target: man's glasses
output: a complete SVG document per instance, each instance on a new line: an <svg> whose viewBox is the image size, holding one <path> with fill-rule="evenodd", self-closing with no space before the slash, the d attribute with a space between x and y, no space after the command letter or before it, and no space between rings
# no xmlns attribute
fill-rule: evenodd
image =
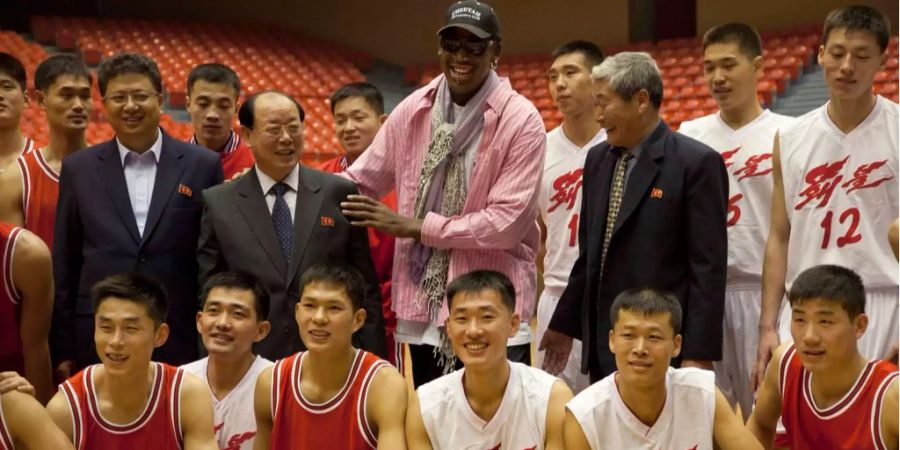
<svg viewBox="0 0 900 450"><path fill-rule="evenodd" d="M479 56L483 55L492 41L488 40L466 41L455 38L441 37L440 44L443 51L450 53L454 53L465 47L466 52L474 56Z"/></svg>
<svg viewBox="0 0 900 450"><path fill-rule="evenodd" d="M140 91L130 92L132 93L119 92L113 93L106 96L105 99L112 104L118 106L124 105L128 102L129 98L136 104L142 105L158 98L159 94L154 92Z"/></svg>

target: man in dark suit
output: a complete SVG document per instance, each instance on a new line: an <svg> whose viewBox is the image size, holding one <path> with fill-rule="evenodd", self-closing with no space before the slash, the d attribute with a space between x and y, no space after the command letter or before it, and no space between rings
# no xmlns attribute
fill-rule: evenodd
<svg viewBox="0 0 900 450"><path fill-rule="evenodd" d="M167 287L171 303L167 319L171 332L167 343L156 351L154 359L178 365L198 359L198 346L195 318L198 307L197 263L194 251L199 232L202 209L201 193L203 189L221 183L224 176L217 155L211 151L173 139L158 127L162 101L160 73L154 60L138 54L120 54L104 60L98 69L98 85L116 138L75 153L64 159L60 179L60 191L54 234L53 260L56 291L52 338L53 355L61 374L99 361L93 344L94 326L90 289L98 281L110 275L126 271L138 271L154 277Z"/></svg>
<svg viewBox="0 0 900 450"><path fill-rule="evenodd" d="M303 349L293 312L300 296L298 285L302 273L312 264L326 262L350 264L360 270L367 282L365 303L366 322L355 344L382 357L386 356L384 326L378 284L370 254L366 230L351 226L341 212L340 203L348 195L358 193L356 186L348 180L305 167L298 162L303 148L303 108L292 98L280 92L266 92L250 96L241 106L238 113L244 139L251 149L257 163L247 174L234 181L203 192L205 204L198 250L201 281L218 272L226 270L246 271L257 276L271 295L271 307L268 319L272 325L271 333L257 345L258 354L273 360L285 357Z"/></svg>
<svg viewBox="0 0 900 450"><path fill-rule="evenodd" d="M669 291L677 296L684 310L682 365L712 369L711 361L721 359L723 308L727 257L726 218L728 183L723 160L716 151L699 142L671 131L659 116L658 110L662 100L662 82L659 70L649 54L624 52L609 58L593 69L592 77L597 119L607 132L607 141L591 149L587 156L583 178L583 201L578 233L580 252L541 346L548 351L543 367L551 373L557 373L564 367L574 336L583 340L582 372L589 372L593 383L616 370L615 357L608 348L608 338L611 328L609 313L613 298L628 288L645 287ZM653 342L646 342L640 351L653 352Z"/></svg>

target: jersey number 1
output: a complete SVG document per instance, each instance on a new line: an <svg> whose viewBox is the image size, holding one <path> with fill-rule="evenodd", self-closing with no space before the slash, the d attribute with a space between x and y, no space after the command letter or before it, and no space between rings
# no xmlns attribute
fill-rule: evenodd
<svg viewBox="0 0 900 450"><path fill-rule="evenodd" d="M569 246L572 247L576 246L577 242L577 235L579 214L573 214L569 222L568 226L570 233Z"/></svg>
<svg viewBox="0 0 900 450"><path fill-rule="evenodd" d="M842 225L849 219L849 225L844 235L837 238L836 243L837 247L841 248L847 245L862 241L862 235L857 232L860 221L860 213L857 208L851 207L840 214L838 221ZM834 215L833 211L829 210L826 214L820 225L824 231L821 249L827 249L831 240L831 234Z"/></svg>

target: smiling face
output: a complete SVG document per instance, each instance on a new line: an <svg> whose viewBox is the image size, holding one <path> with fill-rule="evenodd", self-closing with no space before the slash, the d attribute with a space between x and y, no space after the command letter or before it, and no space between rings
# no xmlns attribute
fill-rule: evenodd
<svg viewBox="0 0 900 450"><path fill-rule="evenodd" d="M295 308L295 318L299 327L301 339L309 352L324 354L341 354L352 346L352 335L364 325L366 313L363 308L354 310L352 302L345 289L329 283L319 282L312 282L305 286L300 299Z"/></svg>
<svg viewBox="0 0 900 450"><path fill-rule="evenodd" d="M298 163L304 146L303 133L304 127L297 107L288 97L275 93L270 93L257 96L254 105L254 120L253 129L242 128L258 166L262 171L277 181L283 180Z"/></svg>
<svg viewBox="0 0 900 450"><path fill-rule="evenodd" d="M386 118L384 114L378 114L369 104L364 97L356 96L342 99L334 105L334 111L335 131L341 145L346 152L351 161L359 157L373 141L381 125Z"/></svg>
<svg viewBox="0 0 900 450"><path fill-rule="evenodd" d="M114 77L108 81L104 100L104 104L107 110L109 122L118 137L129 142L152 142L156 137L162 111L162 95L156 91L149 76L143 74L125 73Z"/></svg>
<svg viewBox="0 0 900 450"><path fill-rule="evenodd" d="M49 87L46 92L39 92L39 106L46 112L49 127L71 131L83 131L87 128L89 116L93 106L91 95L91 83L87 78L71 75L60 75Z"/></svg>
<svg viewBox="0 0 900 450"><path fill-rule="evenodd" d="M169 330L166 324L156 325L148 312L147 307L134 301L112 297L103 300L96 309L94 339L96 351L107 373L113 374L132 373L136 371L146 371L154 349L163 345L168 338Z"/></svg>
<svg viewBox="0 0 900 450"><path fill-rule="evenodd" d="M682 337L675 334L671 322L671 313L646 314L622 308L618 314L618 318L609 334L609 348L614 353L619 377L618 381L634 387L649 386L657 386L665 383L665 378L671 359L680 353Z"/></svg>
<svg viewBox="0 0 900 450"><path fill-rule="evenodd" d="M591 89L591 68L580 51L557 56L548 72L549 92L556 105L565 117L578 116L585 113L592 112L594 107Z"/></svg>
<svg viewBox="0 0 900 450"><path fill-rule="evenodd" d="M215 83L200 79L195 81L188 99L187 109L191 117L191 121L198 140L211 149L217 151L225 144L230 136L231 126L235 113L237 101L237 93L232 85L225 83Z"/></svg>
<svg viewBox="0 0 900 450"><path fill-rule="evenodd" d="M819 47L818 60L819 64L823 67L825 80L829 88L831 99L853 100L872 95L872 88L875 76L884 64L887 56L881 51L875 35L867 31L849 31L845 28L839 28L831 31L827 39L827 44Z"/></svg>
<svg viewBox="0 0 900 450"><path fill-rule="evenodd" d="M866 314L860 314L852 320L839 303L822 299L810 299L793 302L791 318L791 331L801 362L806 370L814 373L827 371L844 366L852 361L858 355L857 340L864 334L868 320Z"/></svg>
<svg viewBox="0 0 900 450"><path fill-rule="evenodd" d="M636 93L629 99L623 99L613 88L606 79L592 81L592 90L595 108L595 117L600 126L606 129L607 141L613 146L620 146L628 148L632 148L641 142L643 138L643 127L640 116L651 107L647 91L643 90Z"/></svg>
<svg viewBox="0 0 900 450"><path fill-rule="evenodd" d="M440 35L440 39L445 42L440 45L438 52L440 64L447 81L448 87L455 102L460 105L464 104L476 93L488 76L492 69L492 64L500 57L500 47L497 41L480 39L470 32L458 27L454 27L446 30ZM469 47L483 47L483 52L479 55L471 51ZM457 44L461 44L458 49L453 49Z"/></svg>
<svg viewBox="0 0 900 450"><path fill-rule="evenodd" d="M246 356L251 354L253 344L263 339L268 333L270 326L268 322L257 317L255 299L252 290L223 287L217 287L210 290L202 310L197 315L197 328L206 349L211 355Z"/></svg>
<svg viewBox="0 0 900 450"><path fill-rule="evenodd" d="M763 74L763 60L761 56L753 58L743 52L737 42L724 42L707 45L703 56L704 76L709 90L721 110L726 111L742 107L757 101L757 82Z"/></svg>
<svg viewBox="0 0 900 450"><path fill-rule="evenodd" d="M467 369L489 370L505 363L507 356L507 340L515 335L519 328L520 318L504 304L500 294L492 289L484 289L478 292L459 292L453 298L450 312L446 324L446 330L452 344L454 352Z"/></svg>

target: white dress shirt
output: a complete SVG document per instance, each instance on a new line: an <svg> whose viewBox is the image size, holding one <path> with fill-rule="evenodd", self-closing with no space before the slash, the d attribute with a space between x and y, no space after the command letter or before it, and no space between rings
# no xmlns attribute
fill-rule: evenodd
<svg viewBox="0 0 900 450"><path fill-rule="evenodd" d="M149 149L142 154L133 151L124 146L117 136L116 141L122 163L130 201L140 234L143 235L144 230L149 210L157 172L157 166L162 150L162 133L158 132L156 140Z"/></svg>
<svg viewBox="0 0 900 450"><path fill-rule="evenodd" d="M289 208L293 223L295 216L297 191L299 184L299 164L296 164L292 170L281 182L285 184L290 188L284 193L284 198ZM276 197L276 193L270 189L279 181L275 180L266 174L255 164L254 169L258 177L270 214L272 213Z"/></svg>

